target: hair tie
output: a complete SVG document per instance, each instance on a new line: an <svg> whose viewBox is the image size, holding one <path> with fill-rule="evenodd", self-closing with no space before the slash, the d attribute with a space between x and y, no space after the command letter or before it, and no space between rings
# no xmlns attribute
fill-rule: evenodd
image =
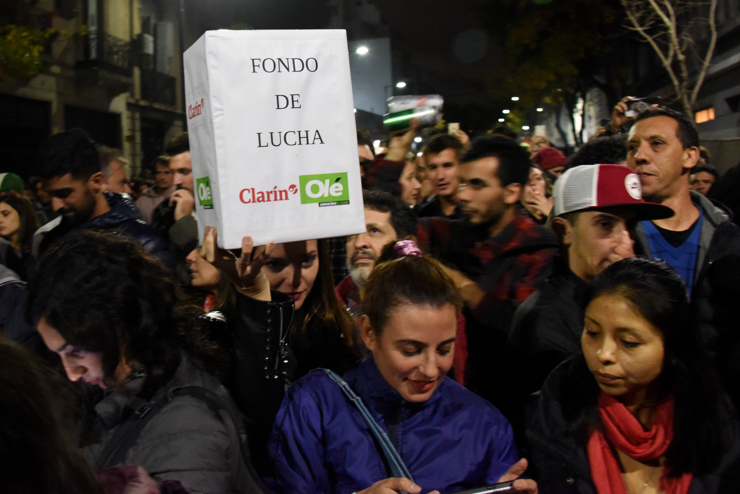
<svg viewBox="0 0 740 494"><path fill-rule="evenodd" d="M424 257L422 252L417 245L413 240L402 240L395 243L393 250L396 258L411 256Z"/></svg>

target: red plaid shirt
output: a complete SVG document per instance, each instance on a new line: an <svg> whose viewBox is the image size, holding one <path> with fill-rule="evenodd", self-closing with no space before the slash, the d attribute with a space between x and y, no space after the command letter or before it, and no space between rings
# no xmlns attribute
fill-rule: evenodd
<svg viewBox="0 0 740 494"><path fill-rule="evenodd" d="M496 236L486 238L485 233L461 220L452 220L438 217L421 219L417 231L418 243L425 252L429 252L443 262L458 270L480 286L485 291L485 295L475 308L465 310L469 351L466 380L472 388L495 404L497 389L495 383L500 377L498 362L501 362L514 313L519 304L535 291L539 282L547 276L558 247L557 239L552 231L536 224L531 220L517 214L512 222Z"/></svg>

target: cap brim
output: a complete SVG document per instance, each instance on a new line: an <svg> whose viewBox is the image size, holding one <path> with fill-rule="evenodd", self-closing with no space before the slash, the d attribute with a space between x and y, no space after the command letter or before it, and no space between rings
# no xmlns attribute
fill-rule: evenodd
<svg viewBox="0 0 740 494"><path fill-rule="evenodd" d="M670 208L660 204L648 202L643 202L639 203L611 204L607 206L598 206L570 212L575 213L590 211L596 211L607 210L617 208L635 211L637 214L636 218L638 221L663 219L671 217L676 213Z"/></svg>

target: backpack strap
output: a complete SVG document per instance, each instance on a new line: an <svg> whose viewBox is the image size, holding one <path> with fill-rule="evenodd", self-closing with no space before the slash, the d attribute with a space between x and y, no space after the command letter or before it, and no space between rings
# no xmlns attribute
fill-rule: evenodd
<svg viewBox="0 0 740 494"><path fill-rule="evenodd" d="M205 403L209 408L219 419L225 427L227 436L238 444L238 448L229 448L229 459L236 492L253 493L266 493L267 491L249 460L246 432L240 432L222 398L211 390L197 386L187 386L176 388L171 390L154 402L147 402L135 396L132 400L138 400L138 405L125 422L119 426L116 432L106 445L95 464L96 470L121 464L125 459L126 454L135 443L143 429L149 422L171 399L181 396L191 396Z"/></svg>
<svg viewBox="0 0 740 494"><path fill-rule="evenodd" d="M389 439L387 434L374 419L362 400L352 389L347 382L342 379L338 374L328 369L323 369L330 378L339 385L343 392L364 418L381 447L382 452L386 459L391 471L392 477L404 477L413 481L413 478L405 464Z"/></svg>
<svg viewBox="0 0 740 494"><path fill-rule="evenodd" d="M100 453L95 463L94 468L98 470L118 465L122 463L128 450L133 446L142 430L148 423L169 400L169 398L166 394L154 402L146 402L140 398L134 396L125 407L133 410L123 424L119 425L115 433L107 442L105 446Z"/></svg>

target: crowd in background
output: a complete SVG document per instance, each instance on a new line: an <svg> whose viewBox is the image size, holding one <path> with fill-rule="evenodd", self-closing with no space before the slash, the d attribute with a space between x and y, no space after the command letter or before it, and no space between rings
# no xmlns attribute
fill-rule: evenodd
<svg viewBox="0 0 740 494"><path fill-rule="evenodd" d="M246 492L305 493L449 493L509 481L513 492L626 494L734 492L738 470L737 408L740 403L740 232L737 213L738 167L720 177L692 122L678 112L657 106L628 118L629 96L616 104L611 122L569 157L543 136L520 137L504 125L472 139L462 130L420 129L416 121L377 148L366 131L356 132L366 228L355 235L256 246L246 231L240 250L223 250L211 225L199 239L188 133L172 138L152 165L133 178L120 151L95 144L81 128L52 135L41 145L26 181L12 173L0 174L0 491L11 493L213 493ZM420 134L426 145L416 156L409 149Z"/></svg>

